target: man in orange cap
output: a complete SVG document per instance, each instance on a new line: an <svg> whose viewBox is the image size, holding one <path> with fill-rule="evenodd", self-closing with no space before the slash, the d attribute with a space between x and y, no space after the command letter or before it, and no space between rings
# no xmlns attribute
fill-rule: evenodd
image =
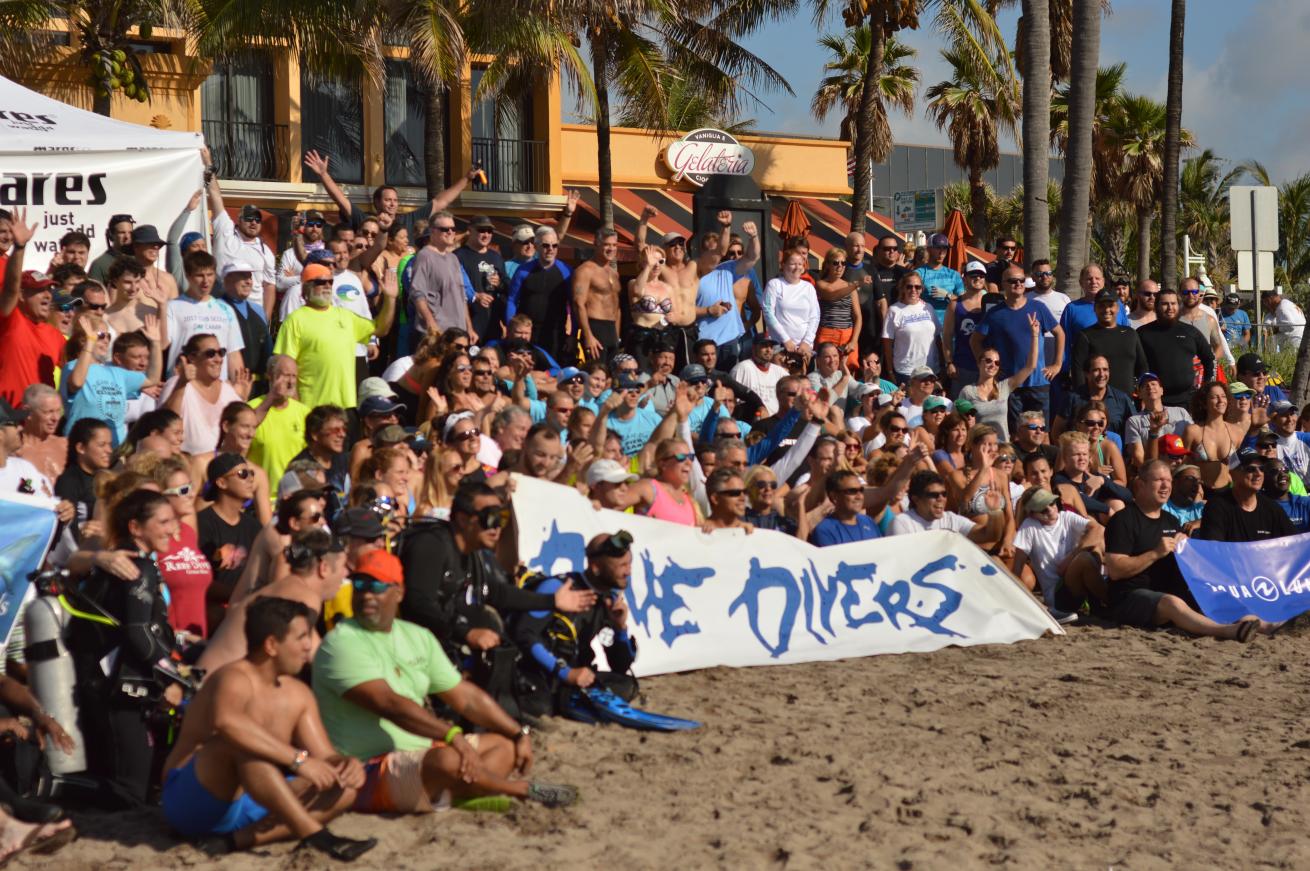
<svg viewBox="0 0 1310 871"><path fill-rule="evenodd" d="M529 729L512 719L490 696L460 675L429 630L396 617L403 597L403 569L398 557L379 549L361 556L352 573L354 618L341 621L325 638L314 659L313 686L330 740L340 753L365 761L366 780L353 809L363 812L426 812L451 805L509 807L506 799L488 804L486 797L514 797L556 807L573 803L578 795L575 787L515 779L529 773L533 760ZM460 728L434 715L424 704L432 693L486 732L465 736Z"/></svg>

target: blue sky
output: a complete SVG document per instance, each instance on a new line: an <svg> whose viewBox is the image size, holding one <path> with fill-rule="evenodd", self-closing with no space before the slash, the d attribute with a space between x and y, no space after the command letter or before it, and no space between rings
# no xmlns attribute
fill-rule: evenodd
<svg viewBox="0 0 1310 871"><path fill-rule="evenodd" d="M1195 134L1198 144L1235 163L1254 158L1264 162L1277 182L1310 172L1310 88L1306 87L1305 45L1310 44L1310 4L1302 0L1188 0L1183 124ZM788 80L796 94L774 93L762 95L766 105L753 112L758 130L836 136L839 118L834 115L821 125L812 118L808 107L826 59L807 11L788 20L769 25L747 41L747 46L772 64ZM1164 0L1112 0L1113 12L1103 21L1100 63L1127 62L1126 89L1165 101L1170 4ZM926 19L923 28L902 37L917 50L922 89L946 77L947 69L939 54L941 39ZM892 128L898 143L945 144L945 136L924 116L921 98L914 116L892 115ZM1003 13L1002 27L1012 41L1017 11ZM840 18L835 16L825 29L841 30Z"/></svg>

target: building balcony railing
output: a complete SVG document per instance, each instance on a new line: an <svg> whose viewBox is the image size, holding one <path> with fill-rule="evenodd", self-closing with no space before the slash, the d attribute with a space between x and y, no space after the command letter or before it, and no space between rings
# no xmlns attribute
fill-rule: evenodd
<svg viewBox="0 0 1310 871"><path fill-rule="evenodd" d="M204 137L221 177L240 180L285 181L289 180L289 125L248 122L231 122L219 120L202 120L202 128Z"/></svg>
<svg viewBox="0 0 1310 871"><path fill-rule="evenodd" d="M532 140L473 138L471 155L474 165L481 165L487 176L487 183L474 182L471 189L478 191L509 193L544 193L548 191L548 167L546 141Z"/></svg>

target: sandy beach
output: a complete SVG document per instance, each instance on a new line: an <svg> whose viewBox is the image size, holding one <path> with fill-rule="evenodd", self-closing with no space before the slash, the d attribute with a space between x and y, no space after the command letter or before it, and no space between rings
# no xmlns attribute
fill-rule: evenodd
<svg viewBox="0 0 1310 871"><path fill-rule="evenodd" d="M698 732L663 736L554 721L537 742L539 776L582 786L583 802L562 812L524 805L505 815L444 814L399 819L349 815L332 826L348 836L378 835L383 843L353 867L381 869L726 868L1110 868L1309 868L1310 730L1304 725L1308 691L1298 663L1310 649L1310 637L1261 638L1247 646L1167 633L1087 627L1035 642L797 666L709 671L647 679L643 684L646 708L706 721ZM284 845L214 861L168 836L155 815L77 815L84 837L52 859L25 858L11 866L68 869L311 869L335 864Z"/></svg>

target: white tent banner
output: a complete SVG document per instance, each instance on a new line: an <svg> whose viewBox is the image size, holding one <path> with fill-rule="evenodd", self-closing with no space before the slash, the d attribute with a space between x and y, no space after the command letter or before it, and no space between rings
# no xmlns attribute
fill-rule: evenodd
<svg viewBox="0 0 1310 871"><path fill-rule="evenodd" d="M711 533L631 514L596 509L574 489L517 475L514 501L520 561L549 574L583 569L585 544L595 535L625 529L634 536L632 578L627 594L630 629L639 644L635 672L643 676L719 666L750 666L841 659L884 653L925 652L948 646L1015 642L1063 632L1040 605L963 536L947 532L930 532L820 549L781 533L759 530L749 535L733 530Z"/></svg>
<svg viewBox="0 0 1310 871"><path fill-rule="evenodd" d="M28 222L38 223L38 231L25 257L25 269L46 269L60 237L73 229L90 236L92 258L106 250L104 235L109 217L117 213L131 214L138 224L154 224L163 238L194 192L202 187L201 134L193 132L162 130L99 116L0 78L0 208L26 208ZM192 213L189 229L204 231L203 208Z"/></svg>

